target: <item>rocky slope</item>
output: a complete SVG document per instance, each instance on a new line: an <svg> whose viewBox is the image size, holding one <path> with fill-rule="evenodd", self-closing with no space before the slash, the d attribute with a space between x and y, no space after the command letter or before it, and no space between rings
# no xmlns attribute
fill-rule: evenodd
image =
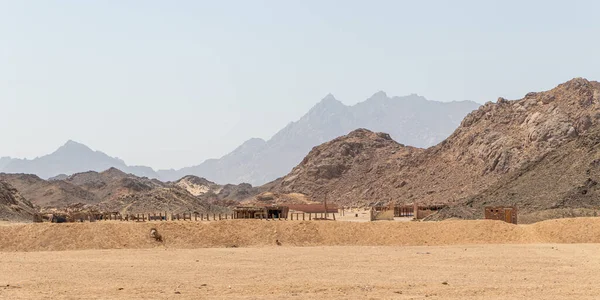
<svg viewBox="0 0 600 300"><path fill-rule="evenodd" d="M488 103L466 117L452 135L438 145L425 149L405 147L390 140L383 135L360 130L315 148L290 174L268 185L271 191L287 193L298 192L320 201L324 200L349 205L395 202L402 203L443 204L455 204L480 210L483 205L505 203L518 205L526 212L548 208L592 206L596 203L580 199L584 189L598 180L592 177L595 154L595 136L600 116L600 83L577 78L546 92L529 93L523 99L511 101L501 98L495 103ZM544 177L549 181L542 183Z"/></svg>
<svg viewBox="0 0 600 300"><path fill-rule="evenodd" d="M33 202L36 206L43 207L64 207L68 205L76 203L89 204L94 204L100 201L93 193L79 187L66 182L57 180L53 181L46 181L35 175L25 174L10 174L0 173L0 180L9 183L15 188L27 199Z"/></svg>
<svg viewBox="0 0 600 300"><path fill-rule="evenodd" d="M236 185L231 184L219 185L204 178L188 175L173 183L174 185L186 190L191 194L210 204L225 206L236 206L240 201L251 198L259 193L261 189L253 187L249 184L244 183Z"/></svg>
<svg viewBox="0 0 600 300"><path fill-rule="evenodd" d="M0 181L0 220L5 221L32 221L35 210L32 204L20 195L16 189L6 182Z"/></svg>

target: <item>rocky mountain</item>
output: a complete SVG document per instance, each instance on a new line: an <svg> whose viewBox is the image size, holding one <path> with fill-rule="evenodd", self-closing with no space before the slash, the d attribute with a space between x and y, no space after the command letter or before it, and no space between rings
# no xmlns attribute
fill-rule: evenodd
<svg viewBox="0 0 600 300"><path fill-rule="evenodd" d="M94 194L79 187L66 182L58 180L52 181L47 181L35 175L25 174L12 174L0 173L0 181L4 181L10 184L20 192L20 194L37 206L42 207L64 207L74 203L93 204L98 202L97 198Z"/></svg>
<svg viewBox="0 0 600 300"><path fill-rule="evenodd" d="M73 207L127 213L142 213L167 211L176 213L193 211L202 212L218 212L226 210L226 206L235 205L240 200L254 196L256 189L247 184L221 186L202 178L187 176L176 182L165 183L158 180L126 173L114 168L101 172L91 171L73 174L65 178L55 178L51 180L45 180L35 175L0 173L0 180L9 183L25 197L42 210L55 209L61 210Z"/></svg>
<svg viewBox="0 0 600 300"><path fill-rule="evenodd" d="M7 221L31 221L33 218L33 214L35 210L32 204L20 195L16 189L6 182L0 181L0 220Z"/></svg>
<svg viewBox="0 0 600 300"><path fill-rule="evenodd" d="M447 209L447 216L473 217L482 214L483 206L492 204L517 205L524 214L550 210L600 207L600 201L595 199L597 178L596 168L600 159L600 133L600 83L577 78L548 91L528 94L522 99L509 101L500 97L496 103L488 103L468 115L447 139L435 146L425 149L418 149L397 144L386 135L360 130L314 148L304 160L286 176L267 185L269 191L281 193L302 193L317 201L326 200L346 205L361 205L394 202L398 203L449 204L459 208Z"/></svg>
<svg viewBox="0 0 600 300"><path fill-rule="evenodd" d="M260 139L251 139L227 155L219 159L208 160L197 166L179 170L159 171L161 178L168 180L175 180L189 174L205 177L220 183L237 183L246 182L256 185L264 184L287 173L315 146L359 128L388 132L393 138L406 144L418 147L427 147L437 144L452 133L464 116L480 105L472 101L444 102L431 101L416 95L401 97L388 97L384 92L378 92L365 101L352 106L347 106L330 95L326 97L299 120L288 125L267 141Z"/></svg>
<svg viewBox="0 0 600 300"><path fill-rule="evenodd" d="M121 160L117 158L111 157L104 153L99 151L95 151L84 145L73 141L69 141L53 153L30 160L26 159L20 159L2 158L0 161L0 172L9 173L34 174L41 178L46 179L59 175L64 174L68 175L80 172L91 171L103 171L113 167L142 177L159 178L152 168L140 166L128 166Z"/></svg>

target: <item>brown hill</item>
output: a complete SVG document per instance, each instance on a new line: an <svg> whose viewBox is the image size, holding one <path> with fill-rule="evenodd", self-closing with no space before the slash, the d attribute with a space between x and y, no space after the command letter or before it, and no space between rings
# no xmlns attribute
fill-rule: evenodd
<svg viewBox="0 0 600 300"><path fill-rule="evenodd" d="M16 189L6 182L0 181L0 220L7 221L31 221L35 210L32 204L20 195Z"/></svg>
<svg viewBox="0 0 600 300"><path fill-rule="evenodd" d="M588 180L579 174L585 173L594 159L594 138L600 114L600 83L577 78L545 92L527 94L523 99L511 101L501 98L495 103L488 103L467 116L456 131L442 143L427 149L417 149L403 146L392 141L383 134L377 134L364 130L359 130L314 148L304 160L288 175L267 185L270 191L287 193L294 192L302 193L318 201L326 200L347 205L362 205L383 202L437 204L441 203L479 205L505 202L507 190L503 194L499 192L494 203L487 196L510 182L535 195L552 194L559 206L537 203L542 197L522 197L519 193L515 194L513 203L518 204L526 210L538 210L546 208L557 208L568 203L572 207L586 206L572 195L583 188ZM527 179L536 168L552 175L547 183L539 186L537 181ZM560 161L549 162L552 152L564 159ZM559 174L574 180L555 184L562 178ZM586 160L574 153L586 153ZM572 167L576 161L583 167L578 168ZM524 179L510 180L520 175ZM480 198L473 198L482 193Z"/></svg>
<svg viewBox="0 0 600 300"><path fill-rule="evenodd" d="M201 212L222 212L227 208L223 207L224 200L242 193L246 189L237 186L227 187L218 186L219 192L213 200L202 195L196 196L177 183L164 183L155 179L150 179L125 173L114 168L101 172L92 171L74 174L62 180L56 179L46 181L34 175L18 174L0 174L0 180L4 180L12 184L24 197L43 210L87 209L128 213L142 213L167 211L175 213L196 211Z"/></svg>
<svg viewBox="0 0 600 300"><path fill-rule="evenodd" d="M154 189L166 187L166 184L154 179L150 179L125 173L115 168L111 168L105 171L101 172L88 171L90 172L79 173L72 175L63 181L74 185L93 193L100 201L105 201L115 199L132 194L139 193L148 192Z"/></svg>
<svg viewBox="0 0 600 300"><path fill-rule="evenodd" d="M396 188L406 183L397 182L389 188L379 187L377 182L394 170L400 168L406 163L412 163L424 150L399 144L392 140L389 135L382 133L374 133L365 129L358 129L345 136L337 138L313 149L303 161L286 176L270 184L270 191L283 194L300 193L318 201L326 200L345 205L367 205L384 199L388 202Z"/></svg>
<svg viewBox="0 0 600 300"><path fill-rule="evenodd" d="M75 203L92 204L97 204L100 200L94 194L77 186L61 180L55 180L47 181L42 179L35 175L25 174L8 174L0 173L0 180L4 181L10 184L19 191L21 195L39 207L64 207Z"/></svg>

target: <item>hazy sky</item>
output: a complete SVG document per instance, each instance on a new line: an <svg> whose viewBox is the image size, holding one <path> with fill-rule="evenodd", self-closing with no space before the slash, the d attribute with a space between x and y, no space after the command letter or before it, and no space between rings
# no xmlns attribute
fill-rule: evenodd
<svg viewBox="0 0 600 300"><path fill-rule="evenodd" d="M212 1L54 1L0 0L0 156L31 158L51 152L70 138L123 159L129 164L140 164L160 168L181 167L199 163L208 158L220 157L251 137L269 138L289 122L297 119L329 92L348 105L361 101L381 89L394 96L417 93L431 99L446 101L467 99L479 102L494 101L500 96L515 100L530 91L545 90L576 76L600 81L600 1Z"/></svg>

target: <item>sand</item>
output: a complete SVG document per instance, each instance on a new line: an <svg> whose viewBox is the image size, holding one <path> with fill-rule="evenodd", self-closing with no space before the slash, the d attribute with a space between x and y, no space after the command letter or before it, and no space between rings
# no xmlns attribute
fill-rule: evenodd
<svg viewBox="0 0 600 300"><path fill-rule="evenodd" d="M62 299L224 299L315 299L597 299L597 283L600 279L600 218L577 218L546 221L530 225L515 225L497 221L394 222L277 221L233 220L214 222L106 222L59 224L12 224L0 227L0 299L23 299L47 297ZM164 238L164 244L150 238L150 228L157 228Z"/></svg>
<svg viewBox="0 0 600 300"><path fill-rule="evenodd" d="M161 247L185 249L189 248L238 247L257 247L274 246L277 239L285 246L407 246L432 245L493 244L562 243L600 243L600 218L577 218L569 219L550 220L529 225L514 225L499 221L484 220L429 222L397 222L385 221L364 223L360 222L236 220L205 222L148 222L142 223L110 221L90 223L51 224L45 223L7 226L0 226L0 251L40 251L102 249L139 249ZM149 232L154 226L164 238L164 243L159 243L150 237Z"/></svg>
<svg viewBox="0 0 600 300"><path fill-rule="evenodd" d="M0 253L0 299L42 298L63 299L495 299L598 299L597 285L600 280L600 244L531 244L525 245L414 246L409 247L369 246L288 247L188 249L143 249Z"/></svg>

